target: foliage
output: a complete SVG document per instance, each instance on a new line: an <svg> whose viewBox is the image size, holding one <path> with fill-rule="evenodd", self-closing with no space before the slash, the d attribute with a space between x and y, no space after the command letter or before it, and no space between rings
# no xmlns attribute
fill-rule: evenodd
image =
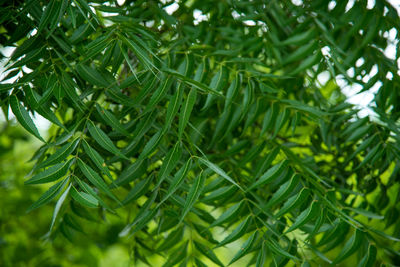
<svg viewBox="0 0 400 267"><path fill-rule="evenodd" d="M367 1L304 1L299 6L287 1L181 1L177 3L162 1L126 1L121 5L113 1L60 0L48 1L4 1L1 10L1 44L17 47L8 59L6 79L17 79L0 85L1 105L5 114L11 109L19 123L31 134L44 143L33 155L35 164L27 184L52 184L28 210L33 210L55 201L48 238L52 240L61 235L73 243L84 232L92 231L96 222L118 221L120 240L130 240L133 261L154 265L155 257L161 256L165 265L224 265L233 263L245 256L241 264L283 266L287 264L322 265L332 264L373 266L375 262L389 264L400 262L398 239L400 235L399 210L399 83L397 58L388 58L383 52L389 44L388 31L398 26L400 20L394 6L383 0L377 1L372 9L367 7ZM339 78L366 91L375 89L372 117L360 117L358 108L348 103L336 82ZM31 117L35 112L53 123L54 130L47 140L42 138ZM230 247L229 260L220 260L223 247ZM171 15L165 11L170 4L178 8ZM327 83L320 82L320 74L329 77ZM193 14L202 14L197 20Z"/></svg>

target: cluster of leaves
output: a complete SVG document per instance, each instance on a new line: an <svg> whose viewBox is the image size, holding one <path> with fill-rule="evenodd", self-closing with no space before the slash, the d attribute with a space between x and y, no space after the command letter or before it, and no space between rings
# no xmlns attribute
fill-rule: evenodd
<svg viewBox="0 0 400 267"><path fill-rule="evenodd" d="M289 261L304 264L338 264L352 257L362 266L373 266L375 261L389 264L399 262L398 243L400 234L399 201L399 80L396 61L385 56L383 51L388 45L387 32L398 25L400 20L394 7L386 1L377 1L372 9L367 9L367 1L305 1L300 6L288 1L181 1L177 3L162 1L126 1L121 5L114 1L58 0L48 1L33 0L4 2L1 9L2 45L17 47L8 60L6 79L17 79L0 85L1 107L6 115L10 108L20 124L44 143L32 158L35 162L28 184L54 183L28 210L33 210L57 198L49 232L54 238L59 232L72 242L76 234L93 220L103 221L106 214L120 215L122 210L129 211L119 235L132 238L134 259L150 264L155 254L165 256L165 267L180 263L204 266L208 261L224 266L214 251L237 240L241 245L230 261L230 265L248 254L248 264L285 266ZM346 102L335 81L341 76L350 84L358 84L364 92L374 86L377 90L373 103L374 119L357 117L358 110ZM38 113L54 124L55 130L47 141L41 137L29 113ZM320 84L318 77L322 73L331 78L324 84ZM171 15L166 12L171 4L178 8ZM216 232L221 228L227 231L224 239ZM380 71L369 76L373 65ZM200 13L202 20L193 16Z"/></svg>

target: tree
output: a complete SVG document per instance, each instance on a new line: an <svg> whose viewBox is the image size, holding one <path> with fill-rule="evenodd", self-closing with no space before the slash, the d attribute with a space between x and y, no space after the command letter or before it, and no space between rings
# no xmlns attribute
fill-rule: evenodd
<svg viewBox="0 0 400 267"><path fill-rule="evenodd" d="M400 262L399 179L400 140L399 135L400 97L399 93L397 29L400 21L397 11L388 1L378 0L372 7L365 1L253 1L136 1L33 0L3 2L1 10L1 44L17 48L7 60L7 74L0 86L1 106L7 116L10 108L21 125L44 144L33 155L35 164L26 185L46 184L48 189L28 210L33 210L54 201L49 239L65 237L73 243L79 229L90 229L93 220L105 222L118 215L120 238L129 237L134 260L152 265L155 255L163 256L166 267L177 264L199 266L232 264L244 256L243 264L282 266L287 264L361 266L374 266L375 262L389 265ZM370 116L361 116L359 107L348 103L338 84L339 79L359 88L361 92L374 92ZM41 137L32 119L37 113L54 124L48 140ZM384 53L385 49L395 46L396 54L392 59ZM221 262L220 256L229 251L230 262ZM231 251L221 249L233 242L242 247L231 247ZM397 33L393 41L389 37L389 31Z"/></svg>

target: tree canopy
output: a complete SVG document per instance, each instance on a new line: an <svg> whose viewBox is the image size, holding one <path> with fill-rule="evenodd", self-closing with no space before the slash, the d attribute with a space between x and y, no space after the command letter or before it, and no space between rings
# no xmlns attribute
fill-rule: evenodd
<svg viewBox="0 0 400 267"><path fill-rule="evenodd" d="M291 1L187 0L175 1L30 0L26 1L3 1L0 10L0 41L3 47L15 47L10 57L1 55L5 62L5 76L0 86L0 105L6 117L12 112L20 125L42 143L30 159L35 163L25 186L39 186L46 191L29 207L28 212L40 212L49 204L54 212L47 217L50 228L46 236L49 240L66 239L72 243L87 232L97 234L88 241L99 242L100 238L117 240L130 246L133 262L155 266L155 257L165 266L226 266L230 264L264 266L322 265L359 266L391 265L400 262L399 174L400 146L399 123L400 112L399 45L397 31L400 19L395 7L388 1ZM350 104L342 86L373 94L367 117L357 105ZM33 120L37 113L52 123L48 138L43 138ZM106 225L116 222L112 237L94 229L94 225ZM395 51L391 56L384 52L389 48Z"/></svg>

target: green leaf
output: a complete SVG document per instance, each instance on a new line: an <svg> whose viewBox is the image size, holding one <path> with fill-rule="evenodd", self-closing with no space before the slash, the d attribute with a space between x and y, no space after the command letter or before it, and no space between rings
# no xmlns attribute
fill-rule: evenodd
<svg viewBox="0 0 400 267"><path fill-rule="evenodd" d="M358 267L373 267L376 260L377 253L377 249L374 245L370 244L369 244L368 248L368 252L367 253L362 259L358 265Z"/></svg>
<svg viewBox="0 0 400 267"><path fill-rule="evenodd" d="M269 249L276 254L280 255L284 257L289 258L293 260L298 260L296 257L289 253L285 250L280 247L279 243L278 243L274 240L273 239L269 239L269 241L265 243Z"/></svg>
<svg viewBox="0 0 400 267"><path fill-rule="evenodd" d="M357 229L350 239L348 240L344 246L339 254L332 263L332 264L336 264L342 261L354 253L362 243L364 236L363 232L362 231Z"/></svg>
<svg viewBox="0 0 400 267"><path fill-rule="evenodd" d="M110 138L99 128L95 126L93 122L89 121L87 125L89 131L91 135L100 146L112 153L117 155L122 158L127 159L129 159L125 156L124 156L112 142Z"/></svg>
<svg viewBox="0 0 400 267"><path fill-rule="evenodd" d="M147 161L145 160L136 160L135 162L128 167L124 169L120 176L112 183L116 186L121 186L126 184L136 179L141 177L146 171L147 167Z"/></svg>
<svg viewBox="0 0 400 267"><path fill-rule="evenodd" d="M258 231L255 231L245 242L241 247L239 251L238 251L230 262L229 265L230 265L235 262L242 257L250 252L250 248L251 249L253 244L257 238L258 236Z"/></svg>
<svg viewBox="0 0 400 267"><path fill-rule="evenodd" d="M178 111L182 101L183 95L183 86L179 84L178 89L173 96L170 102L169 102L166 114L165 127L164 125L163 131L165 131L170 127L173 120Z"/></svg>
<svg viewBox="0 0 400 267"><path fill-rule="evenodd" d="M182 154L182 150L180 142L177 142L172 149L168 152L163 161L163 163L159 172L158 180L157 184L154 188L158 188L160 185L170 173L177 164Z"/></svg>
<svg viewBox="0 0 400 267"><path fill-rule="evenodd" d="M372 125L365 125L357 129L353 132L350 135L347 139L346 141L349 142L357 141L358 140L364 136L372 129Z"/></svg>
<svg viewBox="0 0 400 267"><path fill-rule="evenodd" d="M153 94L149 101L149 102L146 106L145 113L153 109L162 99L164 97L171 86L172 84L172 80L169 76L167 77L166 77L158 88Z"/></svg>
<svg viewBox="0 0 400 267"><path fill-rule="evenodd" d="M158 205L159 206L168 199L171 195L175 193L175 192L180 186L186 177L187 174L191 167L191 158L189 158L186 162L175 175L173 178L169 187L166 194L162 200Z"/></svg>
<svg viewBox="0 0 400 267"><path fill-rule="evenodd" d="M231 183L236 186L243 191L244 191L241 186L240 186L230 177L226 174L226 172L219 167L213 163L209 161L206 159L202 158L198 158L199 160L209 168L219 175L223 177L225 179Z"/></svg>
<svg viewBox="0 0 400 267"><path fill-rule="evenodd" d="M215 90L210 88L202 83L187 77L174 70L166 68L165 67L162 71L168 74L170 74L176 77L183 82L200 90L204 92L222 96L220 92L216 91Z"/></svg>
<svg viewBox="0 0 400 267"><path fill-rule="evenodd" d="M227 67L221 66L217 74L215 74L210 83L209 87L215 91L218 92L222 91L222 89L226 86L228 78L228 73L226 68ZM211 107L216 98L216 96L212 94L208 94L206 100L205 104L201 110L204 111Z"/></svg>
<svg viewBox="0 0 400 267"><path fill-rule="evenodd" d="M170 267L174 266L178 263L182 261L186 256L187 255L187 251L188 241L187 241L182 245L178 248L178 249L171 253L166 263L161 266L164 267Z"/></svg>
<svg viewBox="0 0 400 267"><path fill-rule="evenodd" d="M79 137L72 142L69 142L64 145L55 152L49 156L46 160L39 164L37 168L41 168L46 167L50 165L52 165L56 163L59 163L67 158L72 153L73 153L76 148L77 147L80 140Z"/></svg>
<svg viewBox="0 0 400 267"><path fill-rule="evenodd" d="M161 141L162 137L163 137L164 133L160 130L150 138L150 139L146 144L141 153L139 157L139 160L142 160L146 158L153 152L154 152Z"/></svg>
<svg viewBox="0 0 400 267"><path fill-rule="evenodd" d="M274 194L268 202L267 207L266 205L267 208L270 207L284 199L292 192L298 184L300 179L300 178L298 174L294 174L291 179L282 185L281 186Z"/></svg>
<svg viewBox="0 0 400 267"><path fill-rule="evenodd" d="M307 209L300 213L301 214L297 217L295 221L285 233L291 232L292 231L302 226L308 222L309 221L313 219L318 215L320 214L321 210L320 205L318 201L313 201L311 205Z"/></svg>
<svg viewBox="0 0 400 267"><path fill-rule="evenodd" d="M68 97L79 111L83 113L87 108L86 107L78 95L76 91L77 86L69 75L65 72L63 72L62 75L61 83L62 87L62 92L65 92Z"/></svg>
<svg viewBox="0 0 400 267"><path fill-rule="evenodd" d="M82 64L78 64L76 67L76 69L79 74L83 79L92 84L101 87L107 87L110 85L109 84L106 80L97 70L93 68Z"/></svg>
<svg viewBox="0 0 400 267"><path fill-rule="evenodd" d="M154 64L149 56L139 45L134 42L134 40L129 39L122 35L120 35L121 39L135 54L141 62L145 67L147 69L153 69L153 68L157 69L157 68Z"/></svg>
<svg viewBox="0 0 400 267"><path fill-rule="evenodd" d="M276 122L276 117L278 113L278 107L276 103L273 103L266 113L265 114L263 121L262 128L260 133L261 137L267 130L270 130L272 125L275 120Z"/></svg>
<svg viewBox="0 0 400 267"><path fill-rule="evenodd" d="M65 162L59 163L50 167L42 172L39 173L31 178L25 182L26 185L31 184L38 184L47 183L58 180L59 179L66 175L70 167L74 160L75 159L71 159L71 160Z"/></svg>
<svg viewBox="0 0 400 267"><path fill-rule="evenodd" d="M239 92L239 88L241 83L241 78L239 74L237 73L234 79L228 89L226 95L226 100L224 106L224 111L229 107L231 106L233 101L237 96Z"/></svg>
<svg viewBox="0 0 400 267"><path fill-rule="evenodd" d="M178 135L181 140L185 128L188 122L195 103L196 102L197 92L195 88L191 88L185 101L181 109L180 113L178 131Z"/></svg>
<svg viewBox="0 0 400 267"><path fill-rule="evenodd" d="M368 218L375 219L380 219L378 220L384 219L384 216L368 211L363 209L357 208L346 207L346 209L353 211Z"/></svg>
<svg viewBox="0 0 400 267"><path fill-rule="evenodd" d="M10 98L10 104L11 108L19 123L29 132L35 136L40 140L44 142L46 142L45 141L40 135L34 123L28 113L21 105L19 101L15 95L11 95Z"/></svg>
<svg viewBox="0 0 400 267"><path fill-rule="evenodd" d="M174 231L173 231L165 238L164 242L160 244L160 246L156 249L158 253L159 252L165 251L166 249L170 249L179 243L182 239L184 232L184 227L182 226L180 227L179 227Z"/></svg>
<svg viewBox="0 0 400 267"><path fill-rule="evenodd" d="M242 113L241 118L246 117L250 108L250 104L253 103L254 99L254 85L252 81L250 80L249 80L247 85L245 88L242 103Z"/></svg>
<svg viewBox="0 0 400 267"><path fill-rule="evenodd" d="M104 181L100 175L96 173L93 169L86 164L80 159L78 159L78 165L82 172L89 181L97 188L119 203L120 203L119 199L111 192L108 186Z"/></svg>
<svg viewBox="0 0 400 267"><path fill-rule="evenodd" d="M313 27L308 30L304 32L301 32L290 37L280 43L280 45L284 45L282 46L289 45L297 45L305 43L309 41L315 36L316 32L316 31L315 27Z"/></svg>
<svg viewBox="0 0 400 267"><path fill-rule="evenodd" d="M85 191L85 193L86 193L95 198L99 203L99 204L112 213L116 213L97 195L97 194L92 187L87 184L87 183L75 176L75 180L81 189Z"/></svg>
<svg viewBox="0 0 400 267"><path fill-rule="evenodd" d="M306 188L303 188L299 193L291 197L286 201L282 207L275 215L278 218L288 212L292 210L303 203L306 200L310 193L310 190Z"/></svg>
<svg viewBox="0 0 400 267"><path fill-rule="evenodd" d="M240 201L240 202L235 204L229 208L216 219L210 226L211 227L219 226L227 222L229 222L235 219L237 219L237 217L241 210L244 205L244 201Z"/></svg>
<svg viewBox="0 0 400 267"><path fill-rule="evenodd" d="M261 248L259 249L256 261L256 267L263 267L265 262L266 257L265 253L266 251L265 246L265 242L262 242Z"/></svg>
<svg viewBox="0 0 400 267"><path fill-rule="evenodd" d="M114 115L114 114L106 109L102 108L101 106L96 103L96 108L100 116L106 123L117 131L124 135L128 136L130 135L129 133Z"/></svg>
<svg viewBox="0 0 400 267"><path fill-rule="evenodd" d="M91 208L95 208L97 207L99 203L97 199L90 195L84 192L80 192L75 189L75 187L72 187L70 194L73 199L82 205Z"/></svg>
<svg viewBox="0 0 400 267"><path fill-rule="evenodd" d="M53 228L57 217L60 210L62 206L62 205L69 194L70 189L72 186L72 184L70 183L66 190L65 190L61 196L58 200L55 206L54 211L52 216L52 220L50 226L48 234L49 232L50 234Z"/></svg>
<svg viewBox="0 0 400 267"><path fill-rule="evenodd" d="M216 247L224 246L224 245L232 242L240 238L246 234L248 228L252 221L252 217L250 216L249 216L239 224L226 238L219 243Z"/></svg>
<svg viewBox="0 0 400 267"><path fill-rule="evenodd" d="M112 181L113 180L111 174L106 165L103 158L100 155L100 154L87 143L86 140L83 140L82 145L83 143L83 148L85 152L91 160L96 166L96 167L109 177Z"/></svg>
<svg viewBox="0 0 400 267"><path fill-rule="evenodd" d="M220 266L225 266L218 258L213 251L206 246L198 242L194 241L193 241L195 246L200 252L202 254L212 261L213 262Z"/></svg>
<svg viewBox="0 0 400 267"><path fill-rule="evenodd" d="M201 173L201 174L197 176L191 188L188 193L184 207L180 219L180 223L193 206L199 197L199 196L204 185L205 179L205 175Z"/></svg>
<svg viewBox="0 0 400 267"><path fill-rule="evenodd" d="M276 179L283 171L287 166L289 161L285 160L283 161L282 161L278 164L275 165L266 172L254 183L250 186L248 190L251 190L262 185L269 183Z"/></svg>
<svg viewBox="0 0 400 267"><path fill-rule="evenodd" d="M122 202L123 205L125 205L132 201L136 200L140 197L146 193L153 179L153 176L149 177L147 177L137 183L128 194Z"/></svg>
<svg viewBox="0 0 400 267"><path fill-rule="evenodd" d="M227 198L234 194L236 191L237 193L237 187L233 185L231 185L227 186L221 187L213 191L209 194L203 198L202 197L202 202L206 202L205 203Z"/></svg>
<svg viewBox="0 0 400 267"><path fill-rule="evenodd" d="M39 207L48 203L49 202L60 193L65 186L68 181L68 178L65 179L57 183L48 189L44 194L39 197L39 199L28 208L27 212L29 212Z"/></svg>

